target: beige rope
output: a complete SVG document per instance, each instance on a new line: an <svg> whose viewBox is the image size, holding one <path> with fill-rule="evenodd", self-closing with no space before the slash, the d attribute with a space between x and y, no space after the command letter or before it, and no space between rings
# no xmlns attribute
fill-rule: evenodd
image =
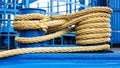
<svg viewBox="0 0 120 68"><path fill-rule="evenodd" d="M40 14L35 14L19 15L15 17L16 22L13 25L15 30L16 29L17 31L26 30L32 30L30 29L42 30L46 31L47 27L48 29L48 33L54 32L59 30L64 29L64 30L57 32L56 33L43 36L29 38L23 37L16 37L16 41L23 44L27 44L40 42L52 39L70 32L75 30L76 32L76 44L84 45L91 44L98 44L105 43L110 41L110 31L111 33L110 24L110 15L112 12L112 10L110 8L106 7L92 7L94 8L89 8L78 12L73 14L62 15L58 16L50 16L52 17L42 15ZM93 51L106 50L110 48L110 45L108 44L102 44L104 45L92 46L88 46L70 47L48 47L30 48L26 48L16 49L0 52L0 58L2 58L16 55L30 53L34 53L51 52L78 52ZM55 22L60 22L57 24L55 24L52 26L53 23L50 22L50 18L52 20L60 20ZM73 25L75 25L74 27L70 27ZM48 24L48 22L50 23L52 24ZM103 37L102 35L103 33ZM33 20L35 21L32 21ZM22 24L24 25L21 25ZM104 25L106 26L103 26Z"/></svg>
<svg viewBox="0 0 120 68"><path fill-rule="evenodd" d="M88 29L90 28L86 29L83 29L76 31L76 35L79 35L90 34L103 33L110 33L111 31L111 29L109 28L94 28Z"/></svg>
<svg viewBox="0 0 120 68"><path fill-rule="evenodd" d="M47 16L40 14L26 14L24 15L19 15L15 16L15 20L19 21L18 20L20 21L23 20L21 21L26 20L39 20L41 22L45 22L50 21L50 17L48 16Z"/></svg>
<svg viewBox="0 0 120 68"><path fill-rule="evenodd" d="M106 18L110 18L110 15L106 13L95 13L91 14L85 15L84 16L76 18L58 27L52 29L47 32L50 33L51 33L59 30L70 26L76 24L76 23L84 21L88 19L95 18L100 18L98 17Z"/></svg>
<svg viewBox="0 0 120 68"><path fill-rule="evenodd" d="M10 50L6 51L0 52L0 58L4 58L7 57L21 54L34 53L48 53L61 52L84 52L84 51L88 52L92 51L91 52L93 51L106 50L110 48L111 47L107 44L103 44L105 45L93 46L84 46L80 47L82 46L76 47L45 47L31 48L22 48Z"/></svg>
<svg viewBox="0 0 120 68"><path fill-rule="evenodd" d="M31 38L17 37L16 36L15 40L20 43L25 43L23 44L28 43L33 43L40 42L48 40L59 37L60 36L68 33L74 30L74 28L71 28L57 32L56 33L43 36L35 37Z"/></svg>
<svg viewBox="0 0 120 68"><path fill-rule="evenodd" d="M77 23L77 25L87 24L92 23L98 23L96 22L102 23L106 23L110 22L110 15L108 15L108 18L98 17L96 19L96 17L88 19L84 21Z"/></svg>
<svg viewBox="0 0 120 68"><path fill-rule="evenodd" d="M62 15L56 16L51 16L51 19L54 20L62 20L66 19L67 20L71 20L75 18L89 14L96 13L100 13L98 12L102 13L106 13L111 14L112 13L112 9L111 9L107 7L91 7L93 8L88 8L84 10L82 10L78 12L71 14Z"/></svg>
<svg viewBox="0 0 120 68"><path fill-rule="evenodd" d="M109 33L97 33L95 34L88 34L77 36L76 35L76 40L83 40L90 39L101 38L110 37L112 35Z"/></svg>
<svg viewBox="0 0 120 68"><path fill-rule="evenodd" d="M91 29L92 28L110 28L110 26L109 22L107 23L101 23L95 22L97 23L93 23L81 25L78 26L77 24L76 29L77 30L89 28Z"/></svg>
<svg viewBox="0 0 120 68"><path fill-rule="evenodd" d="M94 39L80 40L76 40L76 44L80 44L84 45L91 44L96 44L103 43L110 42L110 38L109 37L107 38L99 38L97 39L98 38Z"/></svg>

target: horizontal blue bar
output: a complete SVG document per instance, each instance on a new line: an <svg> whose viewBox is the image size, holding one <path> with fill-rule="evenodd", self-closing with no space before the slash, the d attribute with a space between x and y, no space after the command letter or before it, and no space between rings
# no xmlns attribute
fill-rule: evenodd
<svg viewBox="0 0 120 68"><path fill-rule="evenodd" d="M34 54L27 54L19 55L11 57L1 59L1 61L4 60L13 60L11 61L16 60L120 60L120 53L38 53Z"/></svg>

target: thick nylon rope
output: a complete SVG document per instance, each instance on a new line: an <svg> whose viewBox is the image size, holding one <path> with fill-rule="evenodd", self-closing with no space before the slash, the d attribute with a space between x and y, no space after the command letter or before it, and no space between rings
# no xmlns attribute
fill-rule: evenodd
<svg viewBox="0 0 120 68"><path fill-rule="evenodd" d="M76 32L76 44L82 45L93 44L106 43L110 41L110 31L111 33L110 24L110 15L112 12L112 10L110 8L106 7L92 7L94 8L89 8L78 12L73 14L62 15L58 16L52 16L50 17L38 14L31 14L23 15L19 15L15 17L16 22L12 25L14 25L14 29L18 31L25 30L29 30L33 29L39 30L43 30L47 31L49 33L57 31L63 29L65 30L57 32L53 34L51 34L44 36L29 38L20 37L16 37L16 41L23 44L27 44L40 42L52 39L70 32L75 30ZM70 47L48 47L30 48L24 48L16 49L0 52L0 58L2 58L16 55L30 53L55 52L78 52L93 51L106 50L110 48L110 45L108 44L101 44L103 45L92 46L88 46ZM50 19L53 20L61 20L59 24L56 24L52 27L46 24L46 22L50 22ZM76 26L70 28L70 26L74 25ZM96 34L97 34L96 37L94 37L92 36ZM20 25L24 23L25 23L22 27ZM103 34L104 34L104 36L100 36ZM93 24L97 24L94 26ZM52 28L49 29L49 27L50 27ZM100 25L98 26L96 26L96 25ZM48 28L48 31L46 29ZM56 25L57 27L54 26ZM25 27L28 26L30 27ZM66 29L63 28L68 28ZM90 36L92 37L87 37ZM52 22L51 24L53 24ZM33 20L35 21L32 21ZM20 21L22 22L19 22ZM33 24L34 23L36 24ZM104 25L106 26L103 26ZM88 26L90 27L87 27ZM98 36L100 37L97 37Z"/></svg>

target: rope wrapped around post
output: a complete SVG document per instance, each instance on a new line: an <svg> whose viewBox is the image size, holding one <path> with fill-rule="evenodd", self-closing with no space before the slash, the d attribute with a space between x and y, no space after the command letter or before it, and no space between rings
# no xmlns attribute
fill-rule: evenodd
<svg viewBox="0 0 120 68"><path fill-rule="evenodd" d="M110 24L110 15L112 12L112 10L110 8L106 7L91 7L93 8L88 8L72 14L61 15L57 16L50 16L52 17L42 15L40 14L33 14L21 15L15 16L15 23L13 23L13 26L16 31L29 30L42 30L49 34L48 35L35 37L31 38L23 37L16 37L15 39L18 43L27 44L40 42L52 39L52 38L56 38L67 33L74 31L76 32L76 44L80 45L84 45L83 46L71 47L47 47L29 48L24 48L16 49L0 52L0 58L2 58L16 55L30 53L39 53L48 52L46 53L53 52L84 52L95 51L106 50L110 48L110 45L105 43L111 42L110 41L110 35L111 37L110 31L111 33ZM96 46L87 46L90 44L96 44ZM75 25L74 27L70 27L73 25ZM56 32L57 30L59 32ZM55 32L56 33L54 33L51 32Z"/></svg>

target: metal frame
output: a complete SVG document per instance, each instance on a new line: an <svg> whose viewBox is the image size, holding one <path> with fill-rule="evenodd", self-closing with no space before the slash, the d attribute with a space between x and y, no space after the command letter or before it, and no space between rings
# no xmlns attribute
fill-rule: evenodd
<svg viewBox="0 0 120 68"><path fill-rule="evenodd" d="M11 15L12 15L16 16L14 15L18 14L18 10L23 7L22 6L26 7L24 8L29 8L29 4L37 0L21 0L21 3L19 3L19 0L1 0L0 3L0 17L1 15L0 20L0 29L1 27L0 31L0 40L4 40L4 43L8 44L7 45L7 49L10 49L11 47L10 43L11 44L10 40L11 42L11 37L13 36L17 36L17 32L13 30L12 26L11 25L12 20L13 22L15 21L11 19ZM18 47L16 42L14 40L14 46L17 47ZM5 40L2 38L1 37L5 37ZM1 46L1 42L0 44Z"/></svg>

